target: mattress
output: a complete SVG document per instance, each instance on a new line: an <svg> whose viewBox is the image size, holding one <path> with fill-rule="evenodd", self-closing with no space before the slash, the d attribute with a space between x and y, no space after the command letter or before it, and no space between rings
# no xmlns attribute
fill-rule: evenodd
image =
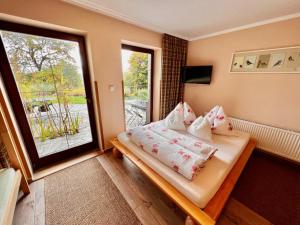
<svg viewBox="0 0 300 225"><path fill-rule="evenodd" d="M199 172L197 176L191 181L185 178L160 162L160 161L153 157L130 141L125 132L118 135L118 140L135 154L139 158L150 167L166 180L180 192L200 208L204 208L216 193L236 162L246 146L250 138L250 134L239 131L236 131L237 136L229 136L213 135L212 142L208 143L218 148L218 150L214 155ZM185 132L180 132L185 134L191 136Z"/></svg>

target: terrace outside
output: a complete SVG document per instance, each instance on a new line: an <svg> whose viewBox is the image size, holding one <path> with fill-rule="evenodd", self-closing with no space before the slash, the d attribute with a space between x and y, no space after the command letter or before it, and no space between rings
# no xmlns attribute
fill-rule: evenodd
<svg viewBox="0 0 300 225"><path fill-rule="evenodd" d="M150 98L151 62L151 54L147 53L134 51L123 49L122 52L123 81L124 81L124 95L125 115L126 129L144 125L150 122Z"/></svg>

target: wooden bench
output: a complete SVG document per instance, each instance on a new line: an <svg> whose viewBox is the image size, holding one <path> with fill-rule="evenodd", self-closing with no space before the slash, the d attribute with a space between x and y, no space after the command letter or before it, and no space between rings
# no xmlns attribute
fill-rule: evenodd
<svg viewBox="0 0 300 225"><path fill-rule="evenodd" d="M17 199L19 191L21 179L21 174L20 170L15 171L12 167L8 169L1 169L0 172L0 225L11 225L13 220L14 211L16 206Z"/></svg>

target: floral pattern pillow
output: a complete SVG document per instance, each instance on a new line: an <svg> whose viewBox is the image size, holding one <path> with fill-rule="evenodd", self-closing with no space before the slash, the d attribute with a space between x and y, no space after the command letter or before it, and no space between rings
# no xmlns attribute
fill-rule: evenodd
<svg viewBox="0 0 300 225"><path fill-rule="evenodd" d="M215 117L214 122L212 128L212 132L216 134L224 135L235 136L235 134L233 131L233 127L231 123L229 121L226 114L225 113L223 109L223 107L219 107L219 109Z"/></svg>
<svg viewBox="0 0 300 225"><path fill-rule="evenodd" d="M205 117L209 122L211 125L212 126L213 126L215 118L217 114L220 107L221 106L217 105L215 107L211 109L209 113L207 113Z"/></svg>
<svg viewBox="0 0 300 225"><path fill-rule="evenodd" d="M175 108L174 110L169 113L169 114L165 119L165 124L167 128L177 130L186 130L184 122L184 115L183 104L181 103L179 103Z"/></svg>
<svg viewBox="0 0 300 225"><path fill-rule="evenodd" d="M186 125L190 125L191 124L196 120L196 116L192 109L188 104L189 103L184 102L183 106L184 112L184 122Z"/></svg>

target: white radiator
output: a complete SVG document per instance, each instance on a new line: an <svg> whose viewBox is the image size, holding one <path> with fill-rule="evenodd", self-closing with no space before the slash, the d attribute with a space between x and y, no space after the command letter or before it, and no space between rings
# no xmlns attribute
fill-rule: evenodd
<svg viewBox="0 0 300 225"><path fill-rule="evenodd" d="M284 157L297 162L300 162L300 133L295 132L278 128L260 124L244 120L228 117L235 129L250 133L252 137L256 139L258 148L277 155Z"/></svg>

